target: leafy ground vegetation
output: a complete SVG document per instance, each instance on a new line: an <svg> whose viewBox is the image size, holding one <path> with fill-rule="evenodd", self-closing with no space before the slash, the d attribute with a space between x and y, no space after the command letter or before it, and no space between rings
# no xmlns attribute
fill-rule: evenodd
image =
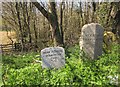
<svg viewBox="0 0 120 87"><path fill-rule="evenodd" d="M118 79L119 73L118 65L120 61L119 62L120 55L119 53L120 45L114 44L111 51L107 51L107 53L103 53L103 55L98 58L100 59L96 60L90 60L82 54L80 56L80 53L79 46L77 45L66 50L66 62L65 66L59 69L42 69L41 64L42 63L36 63L35 60L41 60L39 53L27 53L16 55L17 54L7 55L3 55L2 79L3 85L17 86L21 85L22 86L31 86L31 87L35 85L46 86L55 86L57 85L68 86L91 87L96 87L100 86L104 87L108 86L109 87L117 87L119 83Z"/></svg>

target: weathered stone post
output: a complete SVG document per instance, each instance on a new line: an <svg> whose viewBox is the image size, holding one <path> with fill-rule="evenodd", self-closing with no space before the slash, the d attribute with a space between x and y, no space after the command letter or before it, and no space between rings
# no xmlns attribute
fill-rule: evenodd
<svg viewBox="0 0 120 87"><path fill-rule="evenodd" d="M100 57L102 54L102 50L103 38L104 30L102 26L97 23L90 23L92 24L87 24L83 26L81 33L80 42L80 49L84 51L91 59L97 59L99 55Z"/></svg>

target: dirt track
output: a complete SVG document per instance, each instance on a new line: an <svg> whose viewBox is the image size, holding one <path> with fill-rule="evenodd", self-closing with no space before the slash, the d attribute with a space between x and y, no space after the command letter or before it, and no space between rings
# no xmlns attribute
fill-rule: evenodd
<svg viewBox="0 0 120 87"><path fill-rule="evenodd" d="M0 44L11 44L13 42L7 37L10 37L15 43L16 39L16 33L14 31L8 32L8 36L6 31L0 31Z"/></svg>

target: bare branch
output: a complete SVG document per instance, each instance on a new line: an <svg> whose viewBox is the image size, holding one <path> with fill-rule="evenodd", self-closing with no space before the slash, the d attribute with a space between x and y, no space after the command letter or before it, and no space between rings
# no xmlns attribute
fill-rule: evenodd
<svg viewBox="0 0 120 87"><path fill-rule="evenodd" d="M32 2L38 9L48 20L49 16L50 13L43 8L45 7L43 7L37 2Z"/></svg>

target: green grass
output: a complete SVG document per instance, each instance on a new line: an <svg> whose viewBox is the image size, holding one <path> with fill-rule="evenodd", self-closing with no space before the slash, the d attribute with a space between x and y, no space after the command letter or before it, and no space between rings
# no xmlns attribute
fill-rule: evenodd
<svg viewBox="0 0 120 87"><path fill-rule="evenodd" d="M16 55L18 54L7 55L3 55L2 58L2 62L3 62L5 66L9 66L11 68L20 69L21 68L25 68L23 67L28 66L35 61L34 60L34 59L38 59L38 57L36 57L40 54L39 53L35 53L31 52L33 53L28 53L20 54Z"/></svg>
<svg viewBox="0 0 120 87"><path fill-rule="evenodd" d="M88 58L83 56L85 55L79 56L79 54L80 50L78 45L75 46L70 48L66 50L66 62L65 66L59 69L42 69L41 64L39 63L33 63L33 60L36 59L38 60L39 53L31 53L19 55L14 55L14 54L10 56L8 55L4 55L3 58L3 62L4 66L3 67L3 71L2 71L4 75L3 80L4 78L5 85L13 85L11 86L20 85L61 85L72 85L70 86L76 85L88 87L93 86L98 86L107 87L105 86L113 87L117 87L114 82L110 83L111 78L110 80L108 77L108 76L112 76L113 77L118 74L119 74L118 70L119 58L120 54L119 54L118 50L120 47L120 45L114 45L111 52L107 52L107 54L103 54L98 60L94 60L94 61L87 59Z"/></svg>

